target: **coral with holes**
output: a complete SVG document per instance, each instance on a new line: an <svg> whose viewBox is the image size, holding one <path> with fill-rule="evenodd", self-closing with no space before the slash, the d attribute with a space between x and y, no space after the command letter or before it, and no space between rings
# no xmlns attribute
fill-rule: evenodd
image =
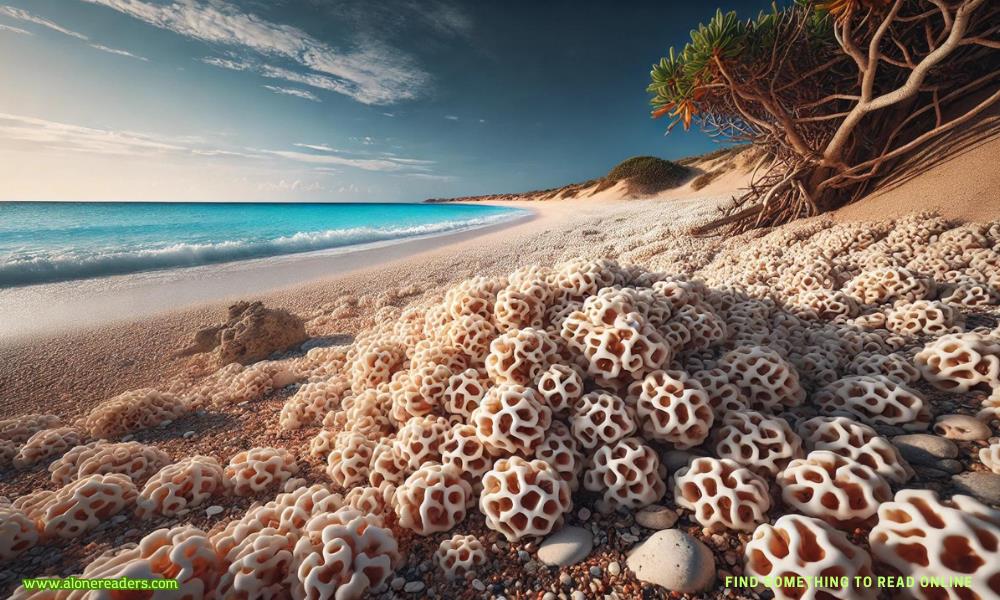
<svg viewBox="0 0 1000 600"><path fill-rule="evenodd" d="M636 411L642 427L642 433L646 439L670 444L679 449L690 448L701 444L708 436L715 418L708 395L695 378L689 377L684 371L654 371L637 384L639 393L636 402Z"/></svg>
<svg viewBox="0 0 1000 600"><path fill-rule="evenodd" d="M795 367L785 360L774 350L761 346L741 346L725 354L719 361L718 366L740 390L742 395L753 409L768 411L780 410L784 407L795 407L800 405L806 396L799 380L799 375Z"/></svg>
<svg viewBox="0 0 1000 600"><path fill-rule="evenodd" d="M457 285L450 288L445 294L443 306L447 315L454 319L467 315L477 316L487 320L492 320L496 298L499 291L507 285L506 280L483 277L476 277L462 281Z"/></svg>
<svg viewBox="0 0 1000 600"><path fill-rule="evenodd" d="M708 401L714 415L714 422L719 422L729 411L743 411L748 409L748 404L739 387L735 384L730 382L727 373L719 368L697 370L690 376L697 381L708 396Z"/></svg>
<svg viewBox="0 0 1000 600"><path fill-rule="evenodd" d="M812 289L803 291L791 298L789 303L793 311L800 317L812 319L833 320L839 318L852 318L857 316L859 308L855 299L842 291L826 289Z"/></svg>
<svg viewBox="0 0 1000 600"><path fill-rule="evenodd" d="M309 441L309 454L316 458L326 459L333 450L337 433L331 430L323 429Z"/></svg>
<svg viewBox="0 0 1000 600"><path fill-rule="evenodd" d="M513 384L525 386L533 386L556 359L558 348L557 340L544 330L529 327L509 331L499 336L492 341L485 363L487 374L496 384Z"/></svg>
<svg viewBox="0 0 1000 600"><path fill-rule="evenodd" d="M766 577L781 583L770 588L777 600L789 600L838 598L866 600L875 600L878 594L874 586L866 587L858 584L866 577L874 578L870 555L861 548L850 542L846 535L821 520L800 515L789 514L781 517L772 525L766 523L759 526L746 546L744 569L746 574L762 579Z"/></svg>
<svg viewBox="0 0 1000 600"><path fill-rule="evenodd" d="M12 460L13 466L19 469L25 469L51 458L60 456L70 449L84 442L85 434L81 429L74 427L60 427L58 428L41 430L31 436L20 448Z"/></svg>
<svg viewBox="0 0 1000 600"><path fill-rule="evenodd" d="M898 302L887 312L886 327L890 331L903 335L910 336L929 335L938 336L954 333L961 333L964 322L964 317L962 313L951 306L938 301L920 300L914 302Z"/></svg>
<svg viewBox="0 0 1000 600"><path fill-rule="evenodd" d="M846 374L861 375L882 375L904 385L912 385L920 379L920 372L911 362L908 358L899 353L880 354L868 352L861 352L852 358L846 369Z"/></svg>
<svg viewBox="0 0 1000 600"><path fill-rule="evenodd" d="M136 544L130 544L100 557L87 565L81 577L100 579L112 579L122 577L135 577L140 573L146 578L168 579L177 580L184 599L196 600L210 597L224 566L214 547L204 532L190 525L182 525L167 529L158 529L147 534Z"/></svg>
<svg viewBox="0 0 1000 600"><path fill-rule="evenodd" d="M537 390L547 404L556 415L569 415L582 395L584 387L583 379L578 370L570 366L561 364L554 364L538 379Z"/></svg>
<svg viewBox="0 0 1000 600"><path fill-rule="evenodd" d="M442 464L454 466L472 485L475 491L479 491L482 477L492 466L493 460L484 443L480 439L474 426L462 423L458 423L451 428L445 436L441 449L441 460Z"/></svg>
<svg viewBox="0 0 1000 600"><path fill-rule="evenodd" d="M785 468L790 461L803 456L801 439L792 430L785 420L774 417L769 417L755 411L729 412L723 419L722 426L715 434L717 457L731 459L761 475L772 477Z"/></svg>
<svg viewBox="0 0 1000 600"><path fill-rule="evenodd" d="M395 502L395 494L397 487L393 484L384 481L380 487L363 486L352 488L344 497L344 504L364 513L374 515L383 515L391 510Z"/></svg>
<svg viewBox="0 0 1000 600"><path fill-rule="evenodd" d="M222 467L214 457L195 455L166 466L161 469L148 480L137 498L137 515L141 518L151 518L155 515L175 516L182 510L196 507L202 504L214 495L225 490L225 475Z"/></svg>
<svg viewBox="0 0 1000 600"><path fill-rule="evenodd" d="M491 383L484 369L470 369L454 374L449 378L444 395L443 407L447 413L468 419L479 404Z"/></svg>
<svg viewBox="0 0 1000 600"><path fill-rule="evenodd" d="M483 365L490 350L490 346L493 340L498 334L497 330L493 323L487 319L473 315L462 315L444 326L443 338L447 345L461 351L468 359L470 365L477 366Z"/></svg>
<svg viewBox="0 0 1000 600"><path fill-rule="evenodd" d="M37 544L40 538L37 522L28 516L24 511L15 508L0 498L0 560L11 560Z"/></svg>
<svg viewBox="0 0 1000 600"><path fill-rule="evenodd" d="M875 426L880 424L900 427L908 431L921 431L928 428L931 417L929 405L923 397L913 390L885 376L880 375L847 376L822 388L814 394L812 401L816 403L823 414L830 415L850 415L867 424Z"/></svg>
<svg viewBox="0 0 1000 600"><path fill-rule="evenodd" d="M405 349L398 343L391 341L380 341L376 340L366 347L359 350L351 365L351 372L352 390L356 393L368 388L372 388L381 383L389 382L393 374L401 368L405 359Z"/></svg>
<svg viewBox="0 0 1000 600"><path fill-rule="evenodd" d="M564 515L572 509L572 500L569 486L549 463L538 459L529 461L517 456L498 460L483 478L483 490L479 502L480 511L484 514L487 527L502 534L508 541L515 542L527 536L544 536L562 524Z"/></svg>
<svg viewBox="0 0 1000 600"><path fill-rule="evenodd" d="M572 492L576 492L579 487L579 478L584 466L584 460L578 442L567 425L555 419L542 442L535 450L535 458L543 460L551 465L569 485Z"/></svg>
<svg viewBox="0 0 1000 600"><path fill-rule="evenodd" d="M429 414L442 404L445 396L452 373L448 367L439 364L431 363L418 368L407 371L400 371L394 374L389 384L389 389L392 399L392 408L391 415L397 422L402 422L412 417L421 417Z"/></svg>
<svg viewBox="0 0 1000 600"><path fill-rule="evenodd" d="M474 503L474 498L471 484L462 477L462 472L452 464L445 465L430 463L413 472L396 490L394 504L400 526L411 530L420 535L426 536L434 533L448 531L464 520L467 507Z"/></svg>
<svg viewBox="0 0 1000 600"><path fill-rule="evenodd" d="M924 378L938 388L946 391L959 392L966 392L973 389L990 390L1000 390L1000 336L978 332L969 332L962 334L945 335L929 343L915 355L915 362Z"/></svg>
<svg viewBox="0 0 1000 600"><path fill-rule="evenodd" d="M814 450L804 458L791 461L785 469L779 473L776 479L782 491L782 497L786 505L793 507L803 514L822 519L836 526L854 525L864 523L874 516L880 504L891 499L892 493L888 483L872 469L852 459L827 450Z"/></svg>
<svg viewBox="0 0 1000 600"><path fill-rule="evenodd" d="M372 589L377 588L389 579L401 559L397 542L390 530L383 527L377 518L350 508L344 508L335 512L315 515L304 526L302 535L294 544L292 565L290 569L292 581L291 594L293 598L334 598L338 600L359 600L369 595Z"/></svg>
<svg viewBox="0 0 1000 600"><path fill-rule="evenodd" d="M939 500L932 490L903 489L898 492L893 501L882 504L878 511L878 522L869 535L870 550L877 560L890 566L904 576L912 576L915 584L907 590L915 598L1000 598L1000 510L989 507L969 496L957 495L946 501ZM971 585L967 587L923 588L919 586L921 576L942 578L969 577Z"/></svg>
<svg viewBox="0 0 1000 600"><path fill-rule="evenodd" d="M335 484L343 488L349 488L364 483L369 477L369 471L376 443L359 433L351 431L344 431L336 436L334 440L333 449L328 456L327 461L326 474Z"/></svg>
<svg viewBox="0 0 1000 600"><path fill-rule="evenodd" d="M494 320L499 330L504 331L528 327L541 328L544 324L544 319L547 307L553 295L549 284L543 279L527 279L517 282L512 282L506 287L498 292L494 308Z"/></svg>
<svg viewBox="0 0 1000 600"><path fill-rule="evenodd" d="M551 410L541 399L535 390L520 385L508 384L500 384L489 389L480 404L471 416L470 421L476 428L478 436L492 453L518 454L530 456L543 439L551 421Z"/></svg>
<svg viewBox="0 0 1000 600"><path fill-rule="evenodd" d="M104 441L99 441L73 448L49 465L52 481L57 484L64 485L74 480L94 474L123 473L139 485L172 460L164 451L156 447L135 442L111 443Z"/></svg>
<svg viewBox="0 0 1000 600"><path fill-rule="evenodd" d="M610 392L594 391L582 396L573 409L568 421L574 436L583 448L592 449L598 446L613 443L634 433L637 429L635 411L618 396Z"/></svg>
<svg viewBox="0 0 1000 600"><path fill-rule="evenodd" d="M95 438L114 438L145 429L158 426L174 420L190 411L190 404L184 399L169 393L165 393L149 388L145 388L123 393L102 403L96 407L80 422Z"/></svg>
<svg viewBox="0 0 1000 600"><path fill-rule="evenodd" d="M451 427L450 423L446 419L439 417L428 416L408 420L398 431L394 443L394 450L398 456L402 458L406 475L413 472L428 462L440 462L442 447L446 436Z"/></svg>
<svg viewBox="0 0 1000 600"><path fill-rule="evenodd" d="M797 431L807 450L827 450L856 461L869 468L890 483L901 485L913 477L914 471L895 446L870 427L846 417L814 417L797 424Z"/></svg>
<svg viewBox="0 0 1000 600"><path fill-rule="evenodd" d="M231 458L224 471L227 487L238 496L254 495L269 489L280 487L291 477L298 472L298 465L295 458L288 450L281 448L258 447L237 453Z"/></svg>
<svg viewBox="0 0 1000 600"><path fill-rule="evenodd" d="M282 430L290 431L311 425L319 424L328 413L338 409L344 396L350 389L350 382L344 376L336 376L327 380L307 383L300 387L293 396L286 401L282 408L279 418L279 426Z"/></svg>
<svg viewBox="0 0 1000 600"><path fill-rule="evenodd" d="M435 561L445 574L448 579L452 580L465 578L469 574L475 574L477 568L485 564L487 556L485 546L474 535L456 535L441 542L435 554Z"/></svg>
<svg viewBox="0 0 1000 600"><path fill-rule="evenodd" d="M750 532L766 519L771 503L767 481L752 471L729 459L716 459L709 457L698 457L675 473L673 494L676 505L693 511L693 517L704 527L713 532L730 530Z"/></svg>
<svg viewBox="0 0 1000 600"><path fill-rule="evenodd" d="M387 482L397 486L413 471L409 467L408 458L404 455L395 438L390 437L376 443L372 451L372 457L369 469L369 476L368 480L371 485L377 487Z"/></svg>
<svg viewBox="0 0 1000 600"><path fill-rule="evenodd" d="M280 598L285 596L296 580L292 567L292 543L290 539L273 528L266 527L250 534L223 556L223 563L228 566L222 573L211 598Z"/></svg>
<svg viewBox="0 0 1000 600"><path fill-rule="evenodd" d="M1000 442L996 442L987 447L979 450L979 457L983 465L990 469L993 473L1000 474Z"/></svg>
<svg viewBox="0 0 1000 600"><path fill-rule="evenodd" d="M869 305L876 305L900 300L911 302L927 298L935 289L935 285L932 279L922 277L907 269L900 267L882 267L864 271L846 283L843 289L849 295L862 304Z"/></svg>
<svg viewBox="0 0 1000 600"><path fill-rule="evenodd" d="M28 414L17 417L0 421L0 440L5 440L17 444L23 444L33 435L41 430L57 428L60 424L60 419L57 415Z"/></svg>
<svg viewBox="0 0 1000 600"><path fill-rule="evenodd" d="M36 492L37 497L34 501L28 497L19 498L12 506L22 509L32 519L38 523L43 538L70 538L79 536L99 525L135 502L137 493L135 485L126 475L117 474L93 475L76 480L54 492Z"/></svg>
<svg viewBox="0 0 1000 600"><path fill-rule="evenodd" d="M346 409L342 411L343 425L345 429L359 433L371 439L379 439L393 429L392 421L390 414L392 401L391 395L385 387L378 390L368 389L357 395L346 397L343 403ZM327 418L334 418L338 419L342 416L337 413L330 413L324 420L324 426L327 426Z"/></svg>
<svg viewBox="0 0 1000 600"><path fill-rule="evenodd" d="M661 463L655 450L644 444L642 438L630 437L621 440L611 445L599 447L592 456L584 474L583 484L585 489L601 494L601 499L598 503L598 508L604 511L619 509L637 509L659 501L665 493L665 468Z"/></svg>

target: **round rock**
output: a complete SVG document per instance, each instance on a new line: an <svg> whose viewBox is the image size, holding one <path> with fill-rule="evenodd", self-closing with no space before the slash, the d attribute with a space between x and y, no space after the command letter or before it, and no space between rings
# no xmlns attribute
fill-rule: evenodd
<svg viewBox="0 0 1000 600"><path fill-rule="evenodd" d="M675 524L678 519L676 512L666 506L658 505L650 505L635 513L635 517L636 523L643 527L650 529L659 530L669 529Z"/></svg>
<svg viewBox="0 0 1000 600"><path fill-rule="evenodd" d="M677 529L667 529L656 533L636 547L628 556L627 565L640 581L661 586L671 591L694 593L705 590L713 583L716 573L715 561L711 551L700 541Z"/></svg>
<svg viewBox="0 0 1000 600"><path fill-rule="evenodd" d="M1000 504L1000 475L990 472L966 472L952 477L952 482L958 493L969 495L985 503L993 505Z"/></svg>
<svg viewBox="0 0 1000 600"><path fill-rule="evenodd" d="M698 455L682 450L669 450L662 453L662 461L669 473L673 473L680 468L688 465L690 461L698 457Z"/></svg>
<svg viewBox="0 0 1000 600"><path fill-rule="evenodd" d="M941 436L950 439L964 441L975 441L988 439L992 434L990 428L983 422L969 415L956 414L942 415L935 423L933 427L934 432Z"/></svg>
<svg viewBox="0 0 1000 600"><path fill-rule="evenodd" d="M540 561L547 565L563 567L575 564L581 561L589 555L593 548L593 535L589 530L573 526L567 526L546 538L539 547L537 554Z"/></svg>
<svg viewBox="0 0 1000 600"><path fill-rule="evenodd" d="M932 466L942 459L956 458L958 454L958 448L952 441L938 436L927 434L908 434L894 437L891 441L899 450L901 455L910 462Z"/></svg>

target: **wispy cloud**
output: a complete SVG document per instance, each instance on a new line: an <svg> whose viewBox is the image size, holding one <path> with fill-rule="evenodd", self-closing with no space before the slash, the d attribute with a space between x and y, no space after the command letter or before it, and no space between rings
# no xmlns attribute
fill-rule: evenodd
<svg viewBox="0 0 1000 600"><path fill-rule="evenodd" d="M296 27L270 22L253 14L243 12L236 6L222 0L179 0L163 3L154 3L141 0L83 0L90 3L108 7L157 27L191 38L244 51L253 51L263 56L290 59L315 73L301 73L251 62L230 61L241 70L259 71L267 77L278 77L347 95L364 104L387 104L417 96L425 86L429 77L405 55L373 40L365 40L359 47L340 52ZM225 66L220 62L209 62L218 66Z"/></svg>
<svg viewBox="0 0 1000 600"><path fill-rule="evenodd" d="M32 33L26 30L19 28L2 24L0 24L0 31L7 31L13 33L25 35L33 35Z"/></svg>
<svg viewBox="0 0 1000 600"><path fill-rule="evenodd" d="M0 14L8 17L35 24L81 40L89 40L87 36L65 28L47 19L40 17L18 8L5 5L0 5Z"/></svg>
<svg viewBox="0 0 1000 600"><path fill-rule="evenodd" d="M330 154L317 154L294 151L274 150L259 150L263 153L297 162L318 165L332 165L347 166L369 171L396 172L408 170L416 171L427 170L431 161L417 161L413 159L381 158L365 158L349 157Z"/></svg>
<svg viewBox="0 0 1000 600"><path fill-rule="evenodd" d="M315 94L307 90L303 90L299 89L268 85L264 85L263 87L277 94L290 96L304 99L316 102L321 102L320 98Z"/></svg>
<svg viewBox="0 0 1000 600"><path fill-rule="evenodd" d="M322 152L338 152L338 150L325 144L314 144L300 143L296 143L292 146L309 149Z"/></svg>
<svg viewBox="0 0 1000 600"><path fill-rule="evenodd" d="M101 51L131 58L146 62L148 62L148 58L123 50L114 48L94 43L96 44L90 44L91 47Z"/></svg>
<svg viewBox="0 0 1000 600"><path fill-rule="evenodd" d="M444 118L448 120L457 121L459 120L459 117L454 115L445 115Z"/></svg>
<svg viewBox="0 0 1000 600"><path fill-rule="evenodd" d="M83 34L66 28L50 20L38 16L21 9L5 5L0 5L0 15L5 16L41 26L73 38L88 42L89 47L112 54L128 57L143 61L148 61L148 59L128 51L110 47L96 43L90 43L90 38ZM25 30L11 27L0 24L0 29L6 29L19 33L31 35L31 33Z"/></svg>

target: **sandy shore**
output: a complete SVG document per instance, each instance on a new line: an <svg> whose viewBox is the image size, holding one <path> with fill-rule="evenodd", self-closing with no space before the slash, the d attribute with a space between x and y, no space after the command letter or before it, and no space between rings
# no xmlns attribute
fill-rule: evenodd
<svg viewBox="0 0 1000 600"><path fill-rule="evenodd" d="M403 305L420 295L445 289L448 284L476 274L500 275L530 262L546 264L576 256L620 256L647 243L657 242L687 224L710 217L729 194L680 199L621 200L613 191L586 199L539 202L506 202L502 205L530 210L531 217L479 230L418 240L345 255L308 256L267 263L232 265L222 269L209 269L157 285L158 276L145 276L138 284L125 280L109 283L82 302L40 293L36 303L5 317L26 323L20 335L0 340L0 384L5 400L0 406L0 418L31 412L51 412L68 417L83 414L98 402L129 389L154 385L185 366L171 355L200 327L223 320L226 306L236 299L262 299L267 305L285 307L307 318L353 297L360 308L336 323L349 336L368 324L371 312L363 308L386 304ZM51 333L54 321L61 332Z"/></svg>

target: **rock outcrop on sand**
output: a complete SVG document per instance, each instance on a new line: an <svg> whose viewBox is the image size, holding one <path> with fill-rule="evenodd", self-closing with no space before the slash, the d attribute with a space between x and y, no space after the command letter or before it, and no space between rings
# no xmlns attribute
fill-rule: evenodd
<svg viewBox="0 0 1000 600"><path fill-rule="evenodd" d="M227 321L222 324L201 329L195 333L192 344L180 351L181 356L212 352L216 363L219 367L232 363L248 364L265 359L274 353L284 351L305 341L307 337L302 319L285 310L266 308L261 301L248 302L242 301L229 306Z"/></svg>

